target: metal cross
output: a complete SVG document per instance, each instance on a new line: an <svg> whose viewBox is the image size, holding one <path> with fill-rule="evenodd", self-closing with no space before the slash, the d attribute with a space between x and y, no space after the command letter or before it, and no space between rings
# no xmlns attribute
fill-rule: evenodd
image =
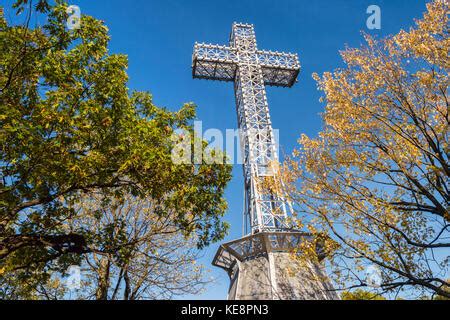
<svg viewBox="0 0 450 320"><path fill-rule="evenodd" d="M230 37L230 45L226 46L198 43L194 46L192 71L193 77L213 80L234 81L235 96L238 124L242 134L240 138L243 151L244 163L245 199L244 218L245 224L249 223L252 234L264 231L285 230L290 228L287 222L287 215L291 207L280 192L275 192L273 188L267 187L268 181L277 182L279 178L277 172L271 164L277 161L277 150L272 129L265 89L265 85L274 86L291 87L295 82L300 69L300 65L296 54L258 50L253 25L249 24L234 23Z"/></svg>

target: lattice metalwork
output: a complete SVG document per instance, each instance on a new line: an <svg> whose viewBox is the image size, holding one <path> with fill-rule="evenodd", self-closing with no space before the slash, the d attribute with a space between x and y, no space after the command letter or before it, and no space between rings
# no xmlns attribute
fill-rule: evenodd
<svg viewBox="0 0 450 320"><path fill-rule="evenodd" d="M277 161L277 151L271 123L265 89L266 85L274 86L291 87L295 82L300 69L300 65L296 54L258 50L253 25L238 23L233 23L229 46L196 43L194 47L192 71L194 78L199 78L234 82L235 96L239 127L241 131L241 145L243 149L245 192L246 203L244 211L245 219L253 234L265 231L271 231L290 230L287 219L290 206L282 195L263 186L271 181L276 184L280 181L276 171L272 168L271 164Z"/></svg>

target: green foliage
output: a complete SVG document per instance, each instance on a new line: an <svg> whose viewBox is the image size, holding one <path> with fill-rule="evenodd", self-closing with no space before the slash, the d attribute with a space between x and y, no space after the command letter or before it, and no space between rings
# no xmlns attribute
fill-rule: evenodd
<svg viewBox="0 0 450 320"><path fill-rule="evenodd" d="M13 8L17 9L16 13L19 14L24 11L24 10L27 5L31 6L33 2L34 1L24 0L18 0L13 4ZM35 3L34 7L37 12L45 12L49 11L51 7L50 6L47 0L39 0Z"/></svg>
<svg viewBox="0 0 450 320"><path fill-rule="evenodd" d="M227 207L222 193L230 177L230 167L225 165L176 165L171 161L172 134L176 128L191 129L191 122L195 115L195 107L192 103L184 104L178 112L170 112L153 104L151 95L146 92L130 92L126 85L128 80L126 55L108 53L107 45L110 37L107 28L101 21L89 16L82 16L80 30L66 30L66 4L59 0L51 9L45 1L39 1L36 10L47 13L47 24L36 28L8 25L4 19L0 19L0 157L0 281L8 281L9 272L21 270L21 276L36 277L36 271L63 270L69 264L78 263L81 255L90 251L89 238L84 229L68 230L62 222L73 219L77 214L71 206L89 192L102 192L107 198L112 196L120 199L124 194L153 199L162 216L168 210L176 212L175 224L183 227L185 236L196 234L199 248L224 237L227 227L220 219ZM18 0L15 6L20 10L30 3L26 0Z"/></svg>
<svg viewBox="0 0 450 320"><path fill-rule="evenodd" d="M450 300L450 298L447 296L439 295L435 295L433 298L433 300ZM450 292L450 286L446 285L448 286L443 286L442 290L443 289L446 292ZM449 279L447 279L447 282L450 283Z"/></svg>
<svg viewBox="0 0 450 320"><path fill-rule="evenodd" d="M386 298L381 295L371 292L360 289L357 289L353 291L346 291L341 294L341 299L344 300L386 300Z"/></svg>

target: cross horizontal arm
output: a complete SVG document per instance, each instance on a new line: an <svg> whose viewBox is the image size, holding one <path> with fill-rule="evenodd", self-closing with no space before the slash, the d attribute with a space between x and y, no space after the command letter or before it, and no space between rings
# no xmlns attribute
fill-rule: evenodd
<svg viewBox="0 0 450 320"><path fill-rule="evenodd" d="M239 60L236 49L231 47L211 44L200 43L196 43L194 47L193 58L193 66L192 70L194 78L201 78L213 80L234 81ZM265 85L275 86L290 87L294 84L300 70L300 66L297 54L259 50L256 52L257 62L261 68Z"/></svg>
<svg viewBox="0 0 450 320"><path fill-rule="evenodd" d="M290 87L294 84L300 70L300 65L297 53L296 54L277 52L258 50L257 53L258 61L262 69L264 81L265 85L275 86Z"/></svg>
<svg viewBox="0 0 450 320"><path fill-rule="evenodd" d="M235 78L237 66L237 60L236 49L225 46L215 45L212 44L196 43L194 47L192 72L194 78L202 78L214 80L233 81Z"/></svg>

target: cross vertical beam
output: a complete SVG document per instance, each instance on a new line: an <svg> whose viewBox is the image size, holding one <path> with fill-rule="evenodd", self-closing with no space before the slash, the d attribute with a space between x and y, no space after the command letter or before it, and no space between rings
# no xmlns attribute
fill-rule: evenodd
<svg viewBox="0 0 450 320"><path fill-rule="evenodd" d="M245 204L244 215L250 226L252 234L265 231L278 231L290 229L287 220L289 205L282 195L266 187L267 183L277 183L279 179L277 172L273 170L271 163L277 160L277 149L271 124L266 94L265 85L290 87L294 84L300 69L297 54L292 54L258 50L253 25L247 24L233 23L229 47L225 46L202 44L195 44L193 58L193 77L234 82L236 108L238 119L238 125L241 130L241 147L243 151L244 163L243 167L244 175Z"/></svg>

